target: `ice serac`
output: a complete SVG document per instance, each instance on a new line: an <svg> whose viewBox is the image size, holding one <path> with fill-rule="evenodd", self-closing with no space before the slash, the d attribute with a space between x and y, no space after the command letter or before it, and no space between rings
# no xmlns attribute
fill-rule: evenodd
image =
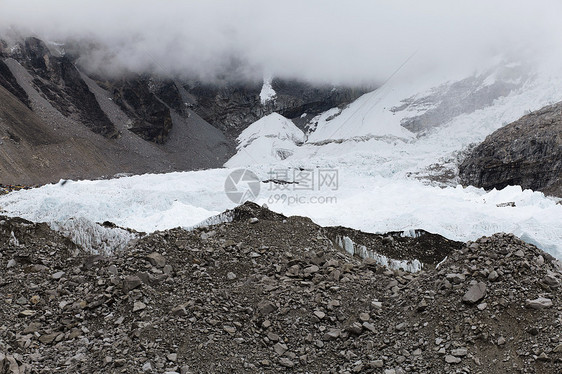
<svg viewBox="0 0 562 374"><path fill-rule="evenodd" d="M562 101L531 113L491 134L467 156L459 168L460 179L463 184L492 189L501 189L509 185L517 185L556 196L562 197Z"/></svg>
<svg viewBox="0 0 562 374"><path fill-rule="evenodd" d="M409 230L409 235L404 235L404 232L390 232L382 234L367 233L342 227L329 227L325 228L328 237L341 248L350 254L366 259L370 259L379 264L392 269L399 269L410 272L417 272L428 266L433 268L452 252L460 248L462 243L450 240L442 236L430 233L423 230Z"/></svg>
<svg viewBox="0 0 562 374"><path fill-rule="evenodd" d="M282 164L300 167L306 167L312 163L316 166L337 165L360 168L372 175L396 178L416 178L448 186L456 186L458 182L458 163L470 146L481 142L490 134L501 127L520 118L531 110L536 110L561 100L560 77L540 69L502 60L495 62L488 68L470 75L451 76L436 74L429 74L410 79L399 74L374 91L363 95L349 105L334 107L318 115L302 117L307 138L303 144L295 148ZM302 123L290 116L285 116L302 128ZM253 156L260 164L269 158ZM264 155L272 151L264 147Z"/></svg>
<svg viewBox="0 0 562 374"><path fill-rule="evenodd" d="M124 249L127 244L132 240L141 236L136 233L120 228L108 222L104 224L95 223L83 217L71 218L61 222L52 222L48 225L53 229L69 239L74 243L90 253L106 255L111 255Z"/></svg>
<svg viewBox="0 0 562 374"><path fill-rule="evenodd" d="M422 270L423 265L418 259L410 260L396 260L380 254L374 251L370 251L365 245L357 245L348 237L339 237L337 244L347 252L352 255L356 255L362 258L371 259L375 260L376 263L394 270L400 269L405 271L414 273Z"/></svg>
<svg viewBox="0 0 562 374"><path fill-rule="evenodd" d="M491 235L497 232L511 233L528 242L534 244L558 258L562 258L562 225L562 205L540 193L515 187L489 191L475 188L429 186L414 180L393 180L367 175L360 170L343 167L340 171L341 183L337 191L324 192L337 198L332 204L290 204L268 200L278 191L269 191L264 183L256 203L268 205L270 209L286 216L305 215L321 226L345 226L365 232L385 233L397 230L393 242L400 243L404 240L418 239L418 234L411 235L410 229L420 228L455 241L475 240L483 235ZM5 215L18 216L36 222L62 222L79 214L93 222L111 221L120 226L146 232L177 227L189 227L234 206L224 192L225 181L233 169L213 169L191 172L145 175L106 180L70 182L10 193L0 197L0 203ZM348 232L340 232L339 236L348 236L356 243L372 248L390 258L401 259L400 251L416 247L411 245L402 245L402 250L388 254ZM422 256L433 253L434 246L428 245L405 259L417 259L424 264L430 262ZM270 167L250 167L262 181L270 177ZM299 196L306 198L318 195L317 191L298 191ZM431 263L439 263L447 254L438 254ZM503 202L515 202L515 207L497 207ZM296 193L291 186L282 193ZM426 234L420 238L431 238Z"/></svg>

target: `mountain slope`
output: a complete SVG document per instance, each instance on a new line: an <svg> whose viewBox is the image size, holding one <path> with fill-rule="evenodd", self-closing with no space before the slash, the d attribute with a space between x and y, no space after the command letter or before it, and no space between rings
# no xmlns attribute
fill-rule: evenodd
<svg viewBox="0 0 562 374"><path fill-rule="evenodd" d="M443 185L456 185L458 181L458 162L469 149L482 141L492 132L532 111L562 100L561 79L559 74L503 61L470 77L453 77L449 80L438 74L415 78L396 76L378 89L361 97L344 108L334 108L309 120L306 126L307 140L302 144L291 147L291 154L281 163L286 166L299 167L338 165L356 169L358 173L366 173L399 179L408 178L418 178ZM240 155L233 158L226 164L231 167L258 164L267 159L257 150L239 148Z"/></svg>
<svg viewBox="0 0 562 374"><path fill-rule="evenodd" d="M457 163L468 149L502 126L519 118L528 111L562 100L560 78L539 72L519 73L519 80L501 70L512 71L517 66L503 63L490 70L472 77L446 81L439 75L412 80L398 76L346 107L337 107L312 118L302 115L306 133L301 145L301 123L297 126L277 113L241 131L239 153L227 163L230 168L249 167L263 183L256 201L286 215L304 215L325 226L346 226L372 233L396 231L408 236L412 229L421 229L463 242L499 232L509 232L558 257L562 254L561 232L562 208L556 200L518 186L492 191L457 186ZM83 163L78 172L90 175L103 172L85 163L92 159L115 174L117 169L134 172L183 170L196 164L211 167L224 160L230 144L219 130L198 116L188 89L181 85L152 78L146 80L147 90L139 90L149 103L155 99L168 108L173 124L162 144L144 139L128 129L133 121L111 93L100 86L130 92L126 81L106 85L81 73L81 77L105 114L120 135L113 139L94 133L84 125L61 114L37 91L31 74L14 59L6 58L5 63L30 100L32 107L54 134L65 139L72 133L74 139L87 139L92 156L76 152L72 155ZM93 223L111 221L121 226L149 232L179 226L190 227L234 205L224 192L230 169L213 169L204 171L140 176L104 181L58 184L2 196L2 207L8 214L61 226L74 217ZM449 95L471 98L448 111ZM135 96L123 95L129 101L135 101ZM55 173L44 178L57 178ZM268 104L278 95L271 95ZM272 128L268 121L275 118Z"/></svg>
<svg viewBox="0 0 562 374"><path fill-rule="evenodd" d="M95 178L123 173L161 172L213 166L224 162L222 158L228 153L228 146L225 139L220 132L195 116L189 121L177 119L178 126L176 130L178 142L163 146L159 146L142 140L125 129L126 122L116 122L121 135L117 138L113 139L95 133L78 118L66 117L54 107L34 88L32 75L14 60L8 59L6 63L17 78L19 85L29 98L33 111L27 107L17 98L2 87L0 93L2 98L1 105L0 125L4 132L4 140L0 150L4 160L2 164L0 178L4 184L39 184L55 182L62 178L68 179ZM106 99L100 107L100 112L107 116L101 106L114 118L127 118L119 109L107 102L107 94L101 93ZM185 134L189 128L198 130L190 134ZM98 99L88 89L94 100Z"/></svg>
<svg viewBox="0 0 562 374"><path fill-rule="evenodd" d="M65 175L77 176L78 170L92 168L92 172L103 175L109 171L101 159L102 153L96 154L94 146L84 139L76 138L65 141L63 136L47 127L39 116L34 113L16 98L0 86L0 131L2 138L2 143L0 147L0 174L4 183L16 183L29 184L52 181Z"/></svg>
<svg viewBox="0 0 562 374"><path fill-rule="evenodd" d="M86 44L61 45L31 37L8 43L0 40L0 84L37 116L33 120L33 128L56 136L56 148L48 137L30 133L25 148L22 142L19 148L4 147L3 152L7 161L0 173L0 182L6 184L41 184L56 181L61 178L99 178L121 173L164 172L219 167L234 154L234 139L252 122L276 110L299 117L306 111L311 115L358 97L356 91L344 88L317 87L297 82L273 81L273 87L278 90L274 99L260 103L260 83L224 82L203 83L171 76L165 77L130 72L117 76L105 76L99 72L88 75L80 69L81 53L90 47ZM4 100L4 110L25 117L15 100ZM20 119L6 115L1 126L14 129ZM37 150L33 141L47 141L49 150ZM43 164L53 166L50 173L40 167L34 168L38 156Z"/></svg>
<svg viewBox="0 0 562 374"><path fill-rule="evenodd" d="M188 82L181 85L187 92L189 101L196 113L225 133L229 138L234 139L248 126L263 117L272 113L277 113L293 121L302 127L307 120L332 108L350 103L366 91L360 88L335 87L330 85L314 85L292 80L273 79L273 80L264 79L264 82L218 82L211 84L206 84L199 82ZM270 97L266 100L262 100L261 96L265 86Z"/></svg>

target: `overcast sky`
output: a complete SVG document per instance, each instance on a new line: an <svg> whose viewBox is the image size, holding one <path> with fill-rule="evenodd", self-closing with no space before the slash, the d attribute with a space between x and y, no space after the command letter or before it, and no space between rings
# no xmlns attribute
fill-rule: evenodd
<svg viewBox="0 0 562 374"><path fill-rule="evenodd" d="M494 57L502 55L524 59L559 59L560 55L562 2L554 0L535 1L507 0L468 1L454 0L411 1L401 0L223 0L150 0L0 0L0 34L7 35L14 30L53 41L63 42L69 39L88 39L103 45L82 62L103 72L114 72L124 68L135 71L155 70L163 74L180 74L211 77L228 67L239 66L237 73L243 76L261 78L264 74L338 83L382 82L415 53L408 64L415 65L419 75L434 70L467 71L484 66Z"/></svg>

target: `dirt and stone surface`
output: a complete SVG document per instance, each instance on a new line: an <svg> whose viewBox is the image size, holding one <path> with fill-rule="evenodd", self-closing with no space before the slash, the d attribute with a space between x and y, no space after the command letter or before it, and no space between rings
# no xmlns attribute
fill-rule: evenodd
<svg viewBox="0 0 562 374"><path fill-rule="evenodd" d="M302 217L284 217L249 203L237 209L233 222L187 231L180 229L158 232L131 242L125 250L112 256L91 255L45 225L14 218L0 217L0 373L333 373L562 373L562 274L559 262L537 248L507 234L498 234L448 249L445 259L415 274L391 270L346 253L329 238L329 231Z"/></svg>

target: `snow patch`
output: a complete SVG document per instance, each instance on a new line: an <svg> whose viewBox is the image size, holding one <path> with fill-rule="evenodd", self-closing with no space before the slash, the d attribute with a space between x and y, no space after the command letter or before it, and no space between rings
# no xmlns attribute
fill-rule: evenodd
<svg viewBox="0 0 562 374"><path fill-rule="evenodd" d="M333 109L316 119L316 124L310 128L316 128L309 136L308 141L312 143L335 139L343 139L360 136L392 136L409 139L414 137L414 134L401 126L398 118L390 110L391 104L397 100L392 91L387 87L383 86L375 91L363 95L343 110L337 108Z"/></svg>
<svg viewBox="0 0 562 374"><path fill-rule="evenodd" d="M13 231L11 231L9 242L9 244L15 246L15 247L19 247L20 246L20 242L19 241L16 237Z"/></svg>
<svg viewBox="0 0 562 374"><path fill-rule="evenodd" d="M448 256L445 257L445 258L436 265L435 269L439 269L440 266L445 263L448 258Z"/></svg>
<svg viewBox="0 0 562 374"><path fill-rule="evenodd" d="M268 78L264 78L263 85L260 94L260 100L262 105L266 105L269 102L275 99L276 95L276 93L274 90L272 86L272 78L270 77L266 77Z"/></svg>
<svg viewBox="0 0 562 374"><path fill-rule="evenodd" d="M401 237L417 238L421 237L422 234L418 231L414 229L408 229L410 230L405 230L401 233Z"/></svg>
<svg viewBox="0 0 562 374"><path fill-rule="evenodd" d="M495 83L497 82L497 75L494 73L492 73L484 79L482 83L481 88L491 86Z"/></svg>

